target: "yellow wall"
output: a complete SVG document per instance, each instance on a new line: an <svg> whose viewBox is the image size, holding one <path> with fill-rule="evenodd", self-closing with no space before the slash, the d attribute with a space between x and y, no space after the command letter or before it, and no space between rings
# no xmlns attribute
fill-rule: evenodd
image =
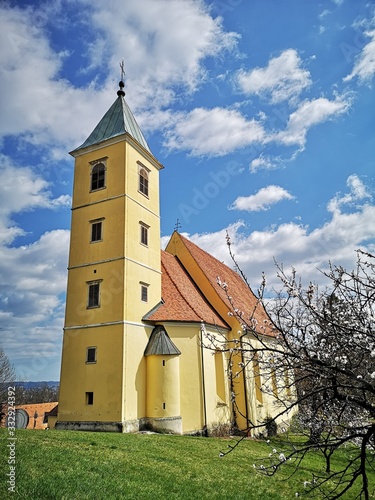
<svg viewBox="0 0 375 500"><path fill-rule="evenodd" d="M58 414L58 421L111 421L118 422L122 420L122 353L123 345L122 324L110 327L100 327L65 331L63 343L63 353ZM97 347L97 358L96 363L86 363L87 347ZM85 392L94 392L94 405L86 405Z"/></svg>
<svg viewBox="0 0 375 500"><path fill-rule="evenodd" d="M202 429L205 424L209 428L216 424L230 422L229 394L227 390L225 403L218 397L216 389L216 378L215 361L211 351L201 348L200 334L201 324L194 324L163 323L172 341L181 352L179 357L180 375L180 408L182 419L182 433L191 433ZM212 334L216 333L214 329L208 330ZM204 370L204 384L202 375ZM204 410L205 403L206 413Z"/></svg>
<svg viewBox="0 0 375 500"><path fill-rule="evenodd" d="M179 355L151 355L146 358L147 370L147 417L155 418L180 416L180 378Z"/></svg>
<svg viewBox="0 0 375 500"><path fill-rule="evenodd" d="M152 327L146 327L140 324L125 324L124 329L124 349L123 354L124 364L123 368L124 374L124 393L123 398L124 416L124 420L128 421L132 421L146 416L146 360L144 356L144 351L152 331Z"/></svg>

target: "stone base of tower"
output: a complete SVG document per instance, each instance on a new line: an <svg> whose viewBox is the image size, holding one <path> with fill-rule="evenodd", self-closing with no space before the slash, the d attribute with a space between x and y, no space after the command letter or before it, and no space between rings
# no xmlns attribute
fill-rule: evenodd
<svg viewBox="0 0 375 500"><path fill-rule="evenodd" d="M180 415L175 417L166 417L154 418L148 417L145 419L145 424L148 429L155 432L163 433L178 434L182 434L182 419Z"/></svg>
<svg viewBox="0 0 375 500"><path fill-rule="evenodd" d="M130 431L123 431L123 423L119 422L110 422L88 421L57 421L55 428L57 430L67 430L82 431L115 432L132 432Z"/></svg>
<svg viewBox="0 0 375 500"><path fill-rule="evenodd" d="M55 426L55 429L60 430L89 431L94 432L109 432L132 433L140 431L146 427L143 419L137 420L118 422L85 421L58 421Z"/></svg>
<svg viewBox="0 0 375 500"><path fill-rule="evenodd" d="M54 429L61 430L87 431L96 432L109 432L132 433L138 432L144 430L148 430L161 433L182 434L182 419L179 415L178 417L150 418L144 418L120 422L83 421L57 421Z"/></svg>

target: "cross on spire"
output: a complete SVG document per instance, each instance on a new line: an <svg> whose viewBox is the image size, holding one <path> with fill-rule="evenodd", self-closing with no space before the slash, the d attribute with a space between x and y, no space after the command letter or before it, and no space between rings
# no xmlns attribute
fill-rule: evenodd
<svg viewBox="0 0 375 500"><path fill-rule="evenodd" d="M179 219L177 219L174 230L178 232L178 231L181 227L181 225Z"/></svg>
<svg viewBox="0 0 375 500"><path fill-rule="evenodd" d="M123 59L122 61L119 65L121 69L121 81L124 81L125 76L124 61Z"/></svg>

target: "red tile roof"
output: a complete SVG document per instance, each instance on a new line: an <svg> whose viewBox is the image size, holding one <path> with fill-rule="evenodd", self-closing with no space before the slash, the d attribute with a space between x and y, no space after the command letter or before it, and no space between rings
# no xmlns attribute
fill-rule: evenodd
<svg viewBox="0 0 375 500"><path fill-rule="evenodd" d="M210 305L201 293L177 258L165 251L161 251L162 275L162 304L144 317L145 320L160 321L199 322L203 322L225 328L229 327L218 314Z"/></svg>
<svg viewBox="0 0 375 500"><path fill-rule="evenodd" d="M178 235L197 264L219 296L228 308L228 311L233 311L233 307L243 313L243 318L247 321L251 318L255 319L258 325L256 329L259 333L275 336L269 325L269 317L264 309L252 291L239 274L180 234ZM218 279L227 285L226 291L218 282ZM230 296L231 300L227 297Z"/></svg>

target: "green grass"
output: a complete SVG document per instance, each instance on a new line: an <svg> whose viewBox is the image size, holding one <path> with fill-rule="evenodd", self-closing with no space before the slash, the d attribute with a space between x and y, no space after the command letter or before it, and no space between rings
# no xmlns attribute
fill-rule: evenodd
<svg viewBox="0 0 375 500"><path fill-rule="evenodd" d="M138 499L142 500L173 499L247 499L281 500L295 498L296 491L303 493L303 482L310 479L312 471L322 470L323 461L320 453L312 453L295 475L289 477L293 469L292 464L288 464L276 476L266 477L254 470L253 463L269 455L270 449L266 443L247 439L233 452L223 458L219 457L220 450L226 450L232 441L227 439L145 434L116 434L66 431L43 431L17 430L16 459L16 480L17 490L15 494L7 492L8 452L8 435L6 429L0 429L0 498L45 499ZM272 445L282 450L282 445L279 441ZM344 497L349 499L355 497L354 493Z"/></svg>

